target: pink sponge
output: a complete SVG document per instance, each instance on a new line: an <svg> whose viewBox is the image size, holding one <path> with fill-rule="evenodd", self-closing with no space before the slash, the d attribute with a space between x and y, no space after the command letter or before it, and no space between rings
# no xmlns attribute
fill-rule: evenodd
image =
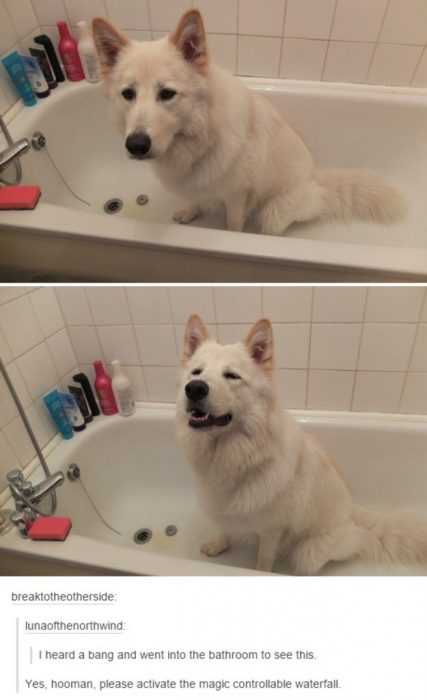
<svg viewBox="0 0 427 700"><path fill-rule="evenodd" d="M37 186L25 186L20 185L16 186L8 186L0 187L0 210L30 210L35 208L41 196L41 189Z"/></svg>
<svg viewBox="0 0 427 700"><path fill-rule="evenodd" d="M61 541L65 540L71 530L72 524L71 519L66 517L47 516L38 518L27 530L28 537L33 540L57 540Z"/></svg>

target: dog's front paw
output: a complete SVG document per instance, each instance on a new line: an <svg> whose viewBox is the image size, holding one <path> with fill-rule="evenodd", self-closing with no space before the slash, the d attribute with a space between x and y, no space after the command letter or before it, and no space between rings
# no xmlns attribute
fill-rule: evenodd
<svg viewBox="0 0 427 700"><path fill-rule="evenodd" d="M173 216L173 220L181 224L187 224L197 218L201 214L199 207L193 207L176 211Z"/></svg>
<svg viewBox="0 0 427 700"><path fill-rule="evenodd" d="M204 544L201 548L201 553L205 554L210 557L215 557L227 550L230 546L229 539L225 536L222 537Z"/></svg>

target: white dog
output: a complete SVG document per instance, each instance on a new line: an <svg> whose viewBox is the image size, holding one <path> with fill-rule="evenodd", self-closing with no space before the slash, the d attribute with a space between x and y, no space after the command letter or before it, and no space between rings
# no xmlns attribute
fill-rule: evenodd
<svg viewBox="0 0 427 700"><path fill-rule="evenodd" d="M120 126L126 138L126 146L132 157L144 159L150 158L163 185L188 202L188 208L175 214L175 220L187 224L205 210L225 206L227 226L230 230L242 230L250 216L262 233L281 234L293 223L331 216L347 219L353 216L385 223L400 220L406 208L400 194L371 173L357 170L317 170L309 151L300 137L267 100L248 89L243 82L210 62L202 18L198 10L191 10L183 16L177 28L170 36L151 42L131 41L104 19L96 18L93 24L94 36L109 95L113 102Z"/></svg>
<svg viewBox="0 0 427 700"><path fill-rule="evenodd" d="M198 316L192 316L188 321L185 336L182 379L177 402L177 421L178 437L195 472L203 506L220 527L222 534L217 540L204 545L201 551L210 556L218 555L230 546L230 536L258 535L257 569L271 571L276 557L285 556L295 574L316 575L326 563L359 557L396 563L427 563L427 524L418 522L410 515L381 516L354 505L349 491L337 467L315 439L302 431L290 415L281 410L275 388L273 367L274 359L272 327L267 319L255 324L244 343L223 346L209 339L206 328Z"/></svg>

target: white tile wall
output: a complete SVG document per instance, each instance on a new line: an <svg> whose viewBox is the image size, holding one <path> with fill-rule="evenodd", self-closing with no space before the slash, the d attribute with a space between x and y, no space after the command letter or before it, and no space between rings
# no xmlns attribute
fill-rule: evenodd
<svg viewBox="0 0 427 700"><path fill-rule="evenodd" d="M364 83L374 52L374 44L361 42L330 41L323 76L325 80L333 82L343 82Z"/></svg>
<svg viewBox="0 0 427 700"><path fill-rule="evenodd" d="M148 0L106 0L106 5L107 13L112 22L124 29L143 30L150 30L150 18L148 4Z"/></svg>
<svg viewBox="0 0 427 700"><path fill-rule="evenodd" d="M128 365L138 365L140 360L138 354L136 339L134 330L132 326L129 325L125 326L100 326L98 329L98 335L101 345L104 357L107 362L110 362L120 356L122 363Z"/></svg>
<svg viewBox="0 0 427 700"><path fill-rule="evenodd" d="M400 406L400 411L407 413L427 413L427 373L410 372L407 377L405 386Z"/></svg>
<svg viewBox="0 0 427 700"><path fill-rule="evenodd" d="M332 324L321 323L312 325L311 344L310 367L314 369L330 369L351 370L356 368L359 344L362 327L360 324L352 324L338 323Z"/></svg>
<svg viewBox="0 0 427 700"><path fill-rule="evenodd" d="M270 77L277 77L279 74L281 43L280 39L272 37L250 36L240 35L239 40L238 63L238 73L243 76Z"/></svg>
<svg viewBox="0 0 427 700"><path fill-rule="evenodd" d="M309 377L307 407L326 410L347 410L351 409L352 394L354 382L354 372L348 371L322 370L310 370Z"/></svg>
<svg viewBox="0 0 427 700"><path fill-rule="evenodd" d="M32 0L0 0L0 59L13 50L24 51L28 48L29 39L38 32L38 20L33 7ZM17 102L18 96L0 60L0 114L4 114L11 106Z"/></svg>
<svg viewBox="0 0 427 700"><path fill-rule="evenodd" d="M380 38L383 42L392 43L419 44L425 44L427 39L427 3L423 0L390 0L388 10L384 22Z"/></svg>
<svg viewBox="0 0 427 700"><path fill-rule="evenodd" d="M417 46L386 44L379 44L375 52L368 77L368 81L373 84L381 84L391 86L405 85L410 84L419 61L421 58L423 50L423 46Z"/></svg>
<svg viewBox="0 0 427 700"><path fill-rule="evenodd" d="M285 0L268 0L267 4L254 0L241 0L239 6L238 28L240 34L245 35L281 36L283 32L286 4Z"/></svg>
<svg viewBox="0 0 427 700"><path fill-rule="evenodd" d="M56 22L63 18L73 26L80 19L103 15L130 33L131 38L143 40L155 39L174 28L183 12L194 6L199 7L204 16L213 59L229 70L245 75L302 79L376 83L427 87L427 3L423 0L264 0L197 0L118 0L0 0L0 57L12 49L26 48L28 38L41 29L57 42ZM16 95L2 67L0 73L0 113L5 112L16 100Z"/></svg>
<svg viewBox="0 0 427 700"><path fill-rule="evenodd" d="M404 372L370 371L370 372L358 371L355 385L353 399L353 410L359 411L394 412L398 411L400 398L402 393L405 377Z"/></svg>
<svg viewBox="0 0 427 700"><path fill-rule="evenodd" d="M302 39L289 37L285 37L283 44L280 71L280 77L307 80L319 80L321 79L328 46L328 42L323 40Z"/></svg>
<svg viewBox="0 0 427 700"><path fill-rule="evenodd" d="M344 41L357 42L375 42L380 32L386 9L387 9L388 0L359 0L355 2L352 0L338 0L331 34L331 38Z"/></svg>
<svg viewBox="0 0 427 700"><path fill-rule="evenodd" d="M306 404L307 380L307 370L297 370L279 369L277 372L277 379L279 391L281 395L284 408L295 409L305 408Z"/></svg>
<svg viewBox="0 0 427 700"><path fill-rule="evenodd" d="M329 38L336 4L336 0L317 0L314 2L311 0L288 0L285 28L285 34L289 36L316 39L325 39Z"/></svg>
<svg viewBox="0 0 427 700"><path fill-rule="evenodd" d="M359 363L360 370L378 370L401 371L406 370L408 366L416 332L416 324L377 324L365 323L360 350Z"/></svg>
<svg viewBox="0 0 427 700"><path fill-rule="evenodd" d="M92 376L91 363L97 358L109 363L116 357L121 360L134 385L138 400L174 401L184 325L190 313L199 313L207 324L211 336L223 342L235 342L244 339L253 321L263 316L271 318L274 327L278 386L286 408L427 413L427 290L423 287L183 287L179 288L63 287L58 288L0 287L0 353L43 446L54 435L54 428L40 399L42 394L56 385L65 387L78 368ZM0 491L9 465L25 465L35 456L4 383L0 380Z"/></svg>
<svg viewBox="0 0 427 700"><path fill-rule="evenodd" d="M45 446L55 433L55 428L46 411L41 399L42 394L61 383L67 373L78 365L57 297L55 289L20 286L22 287L0 287L0 354L35 432L42 446ZM20 418L2 378L0 384L0 493L5 484L5 474L12 467L27 465L35 455Z"/></svg>

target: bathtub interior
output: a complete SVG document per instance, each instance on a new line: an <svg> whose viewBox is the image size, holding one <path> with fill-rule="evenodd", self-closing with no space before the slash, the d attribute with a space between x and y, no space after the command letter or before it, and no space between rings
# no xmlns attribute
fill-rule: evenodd
<svg viewBox="0 0 427 700"><path fill-rule="evenodd" d="M192 474L176 444L173 419L160 413L144 417L143 425L138 419L117 420L110 424L108 442L104 430L93 431L90 439L82 439L71 457L82 469L82 482L68 483L58 491L58 513L72 517L74 534L96 540L128 548L136 558L142 553L153 553L181 559L254 569L256 559L256 544L254 540L235 542L231 550L211 560L200 553L200 544L215 535L215 527L199 506ZM326 448L342 467L344 476L357 503L381 510L409 510L427 519L427 480L425 474L426 431L393 430L388 427L347 425L317 421L300 415L304 428L319 437ZM425 569L417 567L392 567L359 561L330 564L322 571L322 575L353 575L426 573ZM135 544L133 538L137 530L148 528L152 533L152 539L144 544ZM67 467L58 451L51 456L53 469ZM288 574L286 561L277 561L275 573ZM165 529L170 525L177 527L177 535L168 536ZM95 503L101 519L93 507L91 500Z"/></svg>
<svg viewBox="0 0 427 700"><path fill-rule="evenodd" d="M427 133L426 104L419 96L406 99L388 93L377 95L360 91L349 94L345 89L328 91L284 87L286 81L278 81L280 90L270 84L252 81L254 89L258 89L282 111L296 130L301 134L321 167L353 167L370 168L400 188L408 201L409 212L404 222L390 226L375 225L365 222L353 221L347 224L331 221L293 225L286 235L298 238L408 247L426 247L427 204L423 186L427 156ZM84 86L60 91L50 98L51 104L44 111L39 127L48 138L48 152L33 152L23 160L25 180L41 182L45 202L104 215L104 203L111 198L120 198L125 205L117 217L136 219L148 223L169 224L175 210L186 204L162 187L149 163L136 161L127 157L122 138L115 127L113 116L102 86ZM194 222L193 226L222 229L226 226L224 212L206 215ZM137 196L146 194L150 201L144 206L137 205ZM250 221L246 230L254 232L254 225Z"/></svg>

